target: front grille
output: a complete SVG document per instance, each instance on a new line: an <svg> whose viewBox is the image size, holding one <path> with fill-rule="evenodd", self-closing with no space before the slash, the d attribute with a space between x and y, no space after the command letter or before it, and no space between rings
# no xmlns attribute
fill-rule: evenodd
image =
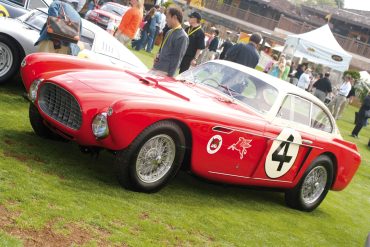
<svg viewBox="0 0 370 247"><path fill-rule="evenodd" d="M81 109L76 99L67 91L54 84L46 83L40 89L38 102L41 110L50 117L62 124L72 129L77 130L81 127L82 122L82 118Z"/></svg>

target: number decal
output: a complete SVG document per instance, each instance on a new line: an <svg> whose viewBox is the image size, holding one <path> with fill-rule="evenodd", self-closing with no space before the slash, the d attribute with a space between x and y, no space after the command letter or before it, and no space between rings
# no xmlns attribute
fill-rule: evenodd
<svg viewBox="0 0 370 247"><path fill-rule="evenodd" d="M293 135L290 135L288 139L289 142L287 142L283 141L275 151L272 155L272 160L274 161L278 161L280 162L278 167L277 170L277 171L281 171L282 167L285 162L289 162L292 158L292 156L287 156L287 154L290 144L291 141L292 143L294 139ZM284 150L283 155L278 154L280 153L280 152L284 147Z"/></svg>
<svg viewBox="0 0 370 247"><path fill-rule="evenodd" d="M288 172L293 165L295 161L298 154L300 144L302 144L302 139L299 133L292 129L287 128L283 130L272 144L268 154L266 158L265 165L265 171L268 177L273 178L277 178L282 176Z"/></svg>

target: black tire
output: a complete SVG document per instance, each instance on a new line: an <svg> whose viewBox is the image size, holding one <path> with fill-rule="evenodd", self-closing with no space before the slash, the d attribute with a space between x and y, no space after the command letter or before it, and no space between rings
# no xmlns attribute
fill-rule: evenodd
<svg viewBox="0 0 370 247"><path fill-rule="evenodd" d="M333 180L333 165L332 160L328 157L323 155L316 158L311 164L305 172L300 181L296 186L296 187L292 189L285 192L285 202L289 207L303 211L310 212L319 206L323 200L326 196L332 184ZM317 192L317 196L314 197L312 201L303 198L304 186L305 181L310 173L310 177L314 172L321 172L321 176L322 175L326 177L326 181L322 182L322 184L326 183L322 191L318 190ZM316 180L315 187L317 183Z"/></svg>
<svg viewBox="0 0 370 247"><path fill-rule="evenodd" d="M9 81L19 70L21 62L22 57L22 53L16 43L8 37L0 34L0 85L5 83ZM12 60L11 64L9 69L5 68L5 62ZM4 58L5 54L11 55L9 56L11 57L5 57L5 60ZM10 54L3 49L10 50ZM2 56L4 60L1 60ZM6 72L4 71L7 70Z"/></svg>
<svg viewBox="0 0 370 247"><path fill-rule="evenodd" d="M148 127L139 135L136 138L127 149L118 151L116 157L116 164L118 172L118 179L120 183L124 188L135 191L150 193L158 191L170 181L170 179L174 177L179 169L183 161L185 150L185 137L180 127L172 121L160 121ZM172 147L175 147L174 161L170 162L170 167L158 180L151 182L143 181L142 176L144 176L137 171L137 161L140 152L145 145L156 138L161 138L161 137L173 144ZM153 170L155 165L159 166L162 160L157 164L152 163L157 161L153 158L151 158L150 162ZM148 157L152 148L146 154ZM160 153L164 155L164 152ZM158 156L162 158L162 155Z"/></svg>
<svg viewBox="0 0 370 247"><path fill-rule="evenodd" d="M29 110L29 119L32 127L37 136L39 136L43 138L55 140L66 140L52 131L44 124L44 120L40 114L38 110L34 104L30 103Z"/></svg>

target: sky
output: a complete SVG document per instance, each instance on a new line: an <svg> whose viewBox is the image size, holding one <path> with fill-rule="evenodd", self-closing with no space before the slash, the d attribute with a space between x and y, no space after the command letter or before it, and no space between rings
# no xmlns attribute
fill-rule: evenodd
<svg viewBox="0 0 370 247"><path fill-rule="evenodd" d="M344 2L344 6L345 8L354 9L365 10L370 11L370 0L345 0Z"/></svg>

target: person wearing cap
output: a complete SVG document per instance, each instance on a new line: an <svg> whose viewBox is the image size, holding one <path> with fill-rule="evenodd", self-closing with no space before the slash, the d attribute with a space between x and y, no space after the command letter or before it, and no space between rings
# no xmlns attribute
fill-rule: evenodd
<svg viewBox="0 0 370 247"><path fill-rule="evenodd" d="M76 56L80 50L79 46L76 44L61 40L53 39L48 35L47 30L47 23L45 23L40 32L40 36L34 45L38 47L38 52L44 52L65 54L74 55ZM62 10L62 6L66 16L73 22L78 22L82 31L82 24L80 16L76 10L79 4L79 0L54 0L50 5L48 9L48 16L52 16L56 17L61 16ZM79 34L81 35L81 30Z"/></svg>
<svg viewBox="0 0 370 247"><path fill-rule="evenodd" d="M177 7L169 7L166 12L166 21L169 28L171 28L166 34L160 48L159 52L156 56L154 62L152 73L157 74L166 75L172 77L175 75L176 70L179 66L186 51L188 44L188 37L181 25L183 18L182 10Z"/></svg>
<svg viewBox="0 0 370 247"><path fill-rule="evenodd" d="M198 12L194 12L189 15L189 22L190 26L185 29L186 34L187 33L189 40L189 44L184 56L181 62L180 67L179 73L181 73L189 69L190 65L195 66L197 62L197 60L201 52L205 47L205 43L204 42L205 36L204 32L201 27L200 22L202 18L201 17L201 16Z"/></svg>
<svg viewBox="0 0 370 247"><path fill-rule="evenodd" d="M262 39L262 37L260 33L253 33L251 36L248 44L240 43L236 44L230 48L226 54L226 55L225 59L234 62L244 65L251 68L255 68L257 66L260 57L257 48Z"/></svg>
<svg viewBox="0 0 370 247"><path fill-rule="evenodd" d="M328 72L326 72L323 78L317 80L313 85L313 86L315 89L314 95L318 98L323 102L325 102L325 100L328 94L332 92L332 85L330 79L329 81L330 73Z"/></svg>

